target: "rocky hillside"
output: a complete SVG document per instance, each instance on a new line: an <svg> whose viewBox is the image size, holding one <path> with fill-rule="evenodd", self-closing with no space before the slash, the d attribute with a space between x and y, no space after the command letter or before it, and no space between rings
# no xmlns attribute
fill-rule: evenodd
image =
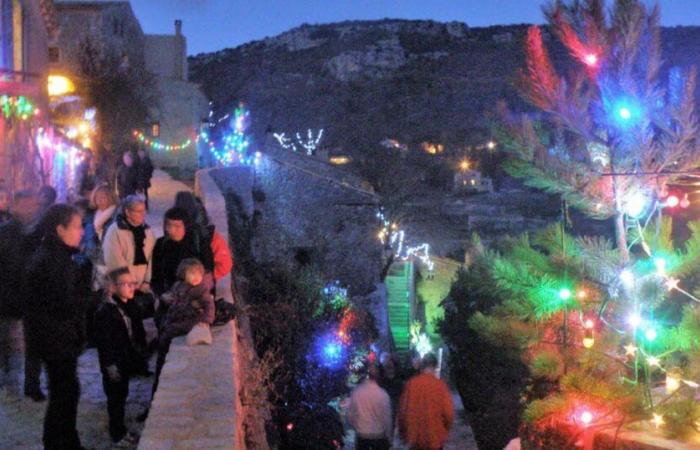
<svg viewBox="0 0 700 450"><path fill-rule="evenodd" d="M488 137L487 114L500 98L517 108L525 107L517 96L512 83L516 73L523 63L523 39L527 25L472 28L457 22L387 20L378 21L355 21L324 25L303 25L278 36L213 53L198 55L190 59L191 79L202 84L206 93L214 102L217 114L223 114L240 101L246 102L253 113L253 134L260 140L266 130L293 132L310 128L326 128L326 144L355 151L376 145L385 138L395 138L410 144L426 141L441 142L447 147L479 143ZM700 60L700 27L676 27L663 31L665 62L686 67ZM552 52L558 65L565 65L568 57L561 47L552 43Z"/></svg>

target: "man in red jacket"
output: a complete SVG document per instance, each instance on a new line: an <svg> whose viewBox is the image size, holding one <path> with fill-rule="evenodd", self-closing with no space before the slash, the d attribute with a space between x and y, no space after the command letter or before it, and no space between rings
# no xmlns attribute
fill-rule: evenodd
<svg viewBox="0 0 700 450"><path fill-rule="evenodd" d="M422 372L409 380L404 389L399 404L398 419L399 432L404 442L413 450L436 450L441 449L447 440L449 430L454 419L454 409L449 389L446 384L434 374L437 367L437 357L433 354L428 354L423 359Z"/></svg>

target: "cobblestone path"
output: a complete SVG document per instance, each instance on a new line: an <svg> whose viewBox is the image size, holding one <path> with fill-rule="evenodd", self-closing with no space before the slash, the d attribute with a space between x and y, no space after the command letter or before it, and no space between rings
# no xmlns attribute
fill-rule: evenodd
<svg viewBox="0 0 700 450"><path fill-rule="evenodd" d="M23 350L21 323L13 324L12 341L14 352L11 362L11 370L9 374L0 374L0 450L42 450L41 438L46 402L36 403L23 396ZM108 449L112 447L108 432L106 401L103 391L96 349L89 349L80 357L78 370L81 386L81 394L77 421L79 433L83 446L92 449ZM172 205L176 192L189 189L186 185L173 179L163 171L156 170L152 182L153 186L149 192L151 208L147 219L157 237L163 235L162 218L164 211ZM130 392L126 409L127 426L131 431L140 432L144 425L134 420L149 404L153 377L133 379L130 384ZM154 336L155 331L151 319L145 323L149 336ZM47 392L46 374L42 372L42 389ZM154 361L151 360L151 370L154 370Z"/></svg>

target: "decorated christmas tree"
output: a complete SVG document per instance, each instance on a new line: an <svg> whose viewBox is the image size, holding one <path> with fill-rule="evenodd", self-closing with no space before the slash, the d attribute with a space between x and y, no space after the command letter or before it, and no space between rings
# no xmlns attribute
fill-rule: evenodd
<svg viewBox="0 0 700 450"><path fill-rule="evenodd" d="M209 124L209 130L200 133L199 138L203 140L210 155L217 165L223 166L256 164L261 156L259 152L252 152L250 141L247 131L250 124L250 113L241 102L232 114L228 114L216 121Z"/></svg>
<svg viewBox="0 0 700 450"><path fill-rule="evenodd" d="M472 269L482 273L481 282L491 284L496 303L487 313L475 313L468 326L488 341L519 350L533 377L523 417L529 442L542 448L572 448L578 444L592 448L593 430L645 427L678 438L692 438L700 427L700 404L695 401L700 379L700 312L696 307L700 300L693 294L700 265L700 222L688 222L689 238L679 246L674 245L671 217L674 210L688 206L688 198L674 190L680 182L695 175L700 162L697 121L694 104L695 72L662 66L658 7L649 9L639 0L616 0L608 12L602 0L555 2L543 9L550 25L547 29L571 55L562 76L549 57L542 29L531 26L526 38L526 66L519 79L523 97L541 111L537 114L513 115L504 108L501 142L510 155L506 170L531 186L561 195L564 204L562 222L535 235L504 240L495 251L476 251ZM575 236L567 231L567 207L574 207L594 219L608 220L615 238Z"/></svg>

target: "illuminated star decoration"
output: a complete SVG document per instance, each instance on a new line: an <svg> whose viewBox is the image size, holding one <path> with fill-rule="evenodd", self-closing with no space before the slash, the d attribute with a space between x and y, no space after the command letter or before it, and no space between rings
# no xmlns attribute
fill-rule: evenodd
<svg viewBox="0 0 700 450"><path fill-rule="evenodd" d="M655 413L653 413L653 415L652 422L657 429L661 427L661 426L665 424L665 422L662 415Z"/></svg>
<svg viewBox="0 0 700 450"><path fill-rule="evenodd" d="M632 344L627 344L629 345L624 346L626 356L632 356L632 357L636 356L637 348L637 347Z"/></svg>

